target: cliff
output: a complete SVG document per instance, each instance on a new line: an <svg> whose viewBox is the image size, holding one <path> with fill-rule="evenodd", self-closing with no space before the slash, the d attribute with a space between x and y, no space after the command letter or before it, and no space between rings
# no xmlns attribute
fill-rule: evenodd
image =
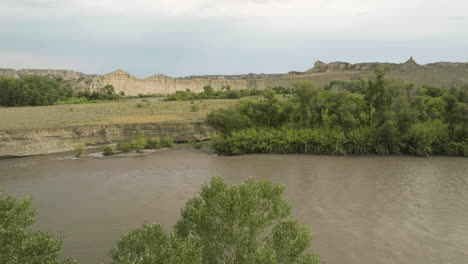
<svg viewBox="0 0 468 264"><path fill-rule="evenodd" d="M461 63L441 62L421 65L411 58L402 64L373 62L369 63L357 63L339 62L325 63L317 60L312 68L303 72L290 72L282 74L263 74L217 75L192 76L176 78L161 74L157 74L144 79L139 79L122 70L118 70L101 76L88 75L78 72L59 70L20 70L0 69L0 75L19 76L26 74L34 74L51 77L59 77L70 81L71 85L78 91L87 90L104 90L105 85L113 85L117 93L123 92L127 95L150 94L168 94L176 91L189 89L196 92L202 91L204 86L211 85L214 89L219 90L228 85L233 89L263 89L268 87L283 86L288 87L294 82L300 80L309 80L319 84L325 84L335 80L350 80L369 73L377 67L384 66L389 68L389 76L406 80L422 85L430 85L444 87L468 85L468 63Z"/></svg>
<svg viewBox="0 0 468 264"><path fill-rule="evenodd" d="M357 63L339 62L325 63L318 60L312 68L303 72L291 72L283 74L264 74L222 75L191 76L179 78L173 78L165 75L159 74L143 79L139 79L124 71L120 70L101 76L75 82L74 87L78 90L102 90L105 85L112 84L117 92L123 91L126 95L151 94L168 94L176 91L189 89L196 92L202 91L205 85L211 85L214 89L219 90L225 86L229 86L233 89L263 89L269 87L281 86L288 87L294 82L300 80L309 80L319 84L325 84L335 80L351 80L368 74L376 68L382 66L389 68L389 76L406 80L422 85L429 85L445 87L454 86L468 85L468 63L457 63L441 62L424 65L420 65L412 58L402 64L390 63Z"/></svg>
<svg viewBox="0 0 468 264"><path fill-rule="evenodd" d="M10 69L0 69L0 75L8 76L16 78L26 75L35 75L42 76L50 78L61 78L66 81L77 80L81 78L92 78L98 76L95 74L86 74L79 72L68 70L61 70L39 69L22 69L18 70Z"/></svg>
<svg viewBox="0 0 468 264"><path fill-rule="evenodd" d="M77 142L85 143L88 145L94 145L128 140L132 138L136 138L138 132L143 131L147 137L161 136L159 137L170 136L176 141L203 140L208 139L211 132L211 129L203 123L197 122L166 122L164 123L148 123L104 125L53 128L18 130L12 131L0 130L0 157L15 157L33 155L56 153L72 150L72 145Z"/></svg>

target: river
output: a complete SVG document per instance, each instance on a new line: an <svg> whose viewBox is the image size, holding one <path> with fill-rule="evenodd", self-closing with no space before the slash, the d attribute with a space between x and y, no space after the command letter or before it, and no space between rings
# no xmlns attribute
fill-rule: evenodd
<svg viewBox="0 0 468 264"><path fill-rule="evenodd" d="M83 263L99 263L106 260L107 253L124 230L142 224L145 219L163 224L168 229L175 223L186 201L198 193L202 184L207 182L212 175L223 175L229 183L238 183L250 177L267 178L286 185L285 197L293 202L293 212L301 223L309 225L313 234L312 250L317 253L329 264L457 264L468 263L468 158L454 157L362 156L270 155L252 155L221 157L182 146L175 149L137 157L127 157L63 159L64 154L0 160L0 186L4 187L7 194L19 196L33 195L33 205L40 210L34 229L63 235L65 255L74 257Z"/></svg>

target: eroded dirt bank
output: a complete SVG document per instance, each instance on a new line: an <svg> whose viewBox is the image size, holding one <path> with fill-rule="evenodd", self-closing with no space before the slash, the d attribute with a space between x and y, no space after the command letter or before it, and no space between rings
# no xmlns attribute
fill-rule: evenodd
<svg viewBox="0 0 468 264"><path fill-rule="evenodd" d="M33 155L56 153L72 150L72 144L79 142L85 143L89 145L101 144L127 140L134 138L142 130L147 137L159 136L161 137L170 136L176 141L201 140L208 139L212 130L202 122L163 122L161 123L116 124L110 125L95 125L71 127L18 130L0 130L0 157L17 157Z"/></svg>

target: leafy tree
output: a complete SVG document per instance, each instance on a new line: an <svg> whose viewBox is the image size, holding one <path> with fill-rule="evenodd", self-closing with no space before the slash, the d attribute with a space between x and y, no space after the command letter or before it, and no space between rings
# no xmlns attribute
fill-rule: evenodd
<svg viewBox="0 0 468 264"><path fill-rule="evenodd" d="M307 227L299 225L295 218L291 217L291 204L281 197L285 186L273 184L270 180L258 180L250 179L241 184L228 186L221 177L213 177L210 184L203 186L199 197L194 198L187 202L186 206L182 211L182 218L175 227L183 238L191 238L201 246L203 263L318 263L318 257L305 252L310 246L311 236Z"/></svg>
<svg viewBox="0 0 468 264"><path fill-rule="evenodd" d="M117 247L111 250L110 255L112 259L112 263L119 264L201 264L201 251L197 244L190 239L180 238L175 229L169 237L165 233L161 225L145 223L143 226L130 230L127 234L122 235L117 243Z"/></svg>
<svg viewBox="0 0 468 264"><path fill-rule="evenodd" d="M37 213L35 209L31 207L31 198L26 198L22 200L18 200L12 196L4 197L0 188L0 263L19 264L48 264L71 263L76 263L73 259L60 260L62 242L49 234L31 231L28 227L32 225L35 221L35 217Z"/></svg>
<svg viewBox="0 0 468 264"><path fill-rule="evenodd" d="M114 264L192 263L259 264L309 264L322 263L317 256L307 252L310 246L311 235L307 227L300 225L296 219L291 216L291 204L282 198L283 186L274 184L269 180L262 180L258 181L250 179L242 184L228 186L221 177L213 177L210 183L203 186L200 196L189 200L182 210L182 217L176 225L168 238L160 225L146 223L122 236L110 254Z"/></svg>
<svg viewBox="0 0 468 264"><path fill-rule="evenodd" d="M233 107L225 109L220 109L212 112L208 114L207 119L208 124L216 128L223 133L227 133L236 130L247 128L252 126L252 123L249 117L243 114L238 110L237 107Z"/></svg>
<svg viewBox="0 0 468 264"><path fill-rule="evenodd" d="M115 90L113 86L114 85L107 85L104 87L104 91L105 90L107 95L110 95L115 94Z"/></svg>
<svg viewBox="0 0 468 264"><path fill-rule="evenodd" d="M213 94L214 90L214 89L211 85L207 85L203 87L204 93L209 94L207 95Z"/></svg>
<svg viewBox="0 0 468 264"><path fill-rule="evenodd" d="M415 155L441 154L446 155L465 155L468 138L468 88L462 87L447 89L431 87L420 87L402 80L386 78L386 69L378 68L369 80L335 81L321 88L308 81L302 81L292 84L294 95L281 100L277 98L276 94L286 93L286 88L280 87L264 90L262 97L243 100L231 108L211 112L208 117L208 123L224 134L218 134L212 137L212 145L220 154L267 153L305 153L350 154L366 153L389 154L407 153Z"/></svg>

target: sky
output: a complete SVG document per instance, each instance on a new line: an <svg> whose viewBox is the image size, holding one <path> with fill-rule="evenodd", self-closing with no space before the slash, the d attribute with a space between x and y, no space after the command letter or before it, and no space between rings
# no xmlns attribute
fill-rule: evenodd
<svg viewBox="0 0 468 264"><path fill-rule="evenodd" d="M404 63L411 55L420 64L442 61L468 62L468 0L219 0L0 0L0 68L28 69L33 68L67 69L90 73L104 74L118 69L122 69L140 78L160 73L176 77L191 75L215 74L268 73L284 73L290 71L304 71L312 67L315 61L380 62Z"/></svg>

